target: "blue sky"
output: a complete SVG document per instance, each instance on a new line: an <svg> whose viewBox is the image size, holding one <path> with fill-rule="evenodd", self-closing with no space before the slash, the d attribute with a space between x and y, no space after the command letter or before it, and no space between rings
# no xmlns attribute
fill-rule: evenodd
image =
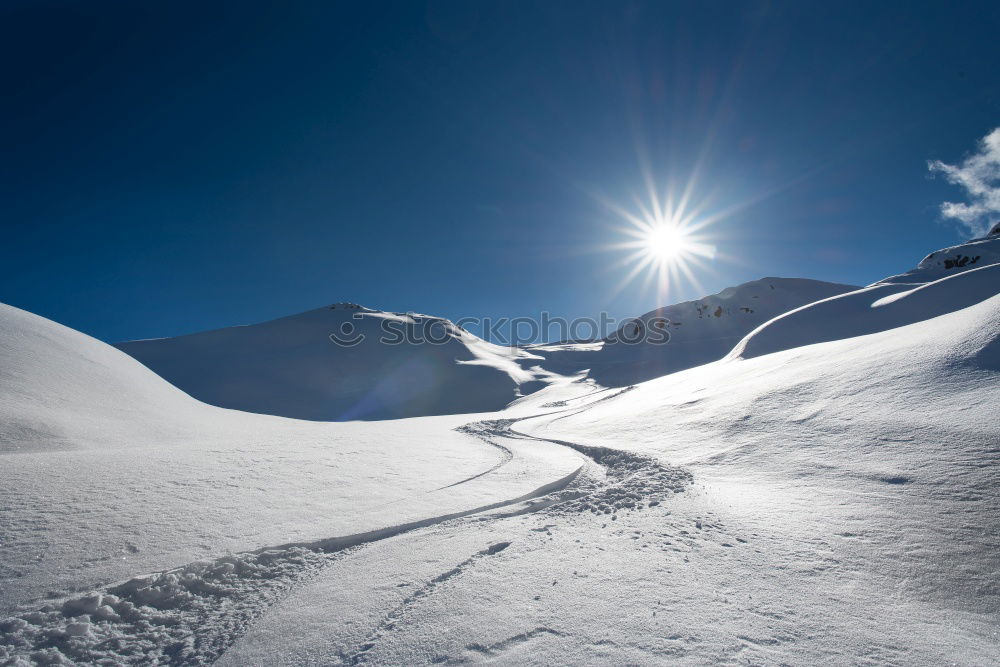
<svg viewBox="0 0 1000 667"><path fill-rule="evenodd" d="M3 66L0 299L110 341L170 335L260 321L339 301L449 316L533 316L544 309L559 316L636 315L662 304L663 295L636 280L624 288L619 218L603 202L630 208L650 174L659 188L690 189L706 215L730 212L705 229L719 253L689 280L670 285L669 301L692 298L768 274L863 284L909 268L930 251L962 240L964 231L940 219L940 204L963 193L927 170L928 159L957 163L1000 121L1000 7L996 3L470 2L21 2L0 8Z"/></svg>

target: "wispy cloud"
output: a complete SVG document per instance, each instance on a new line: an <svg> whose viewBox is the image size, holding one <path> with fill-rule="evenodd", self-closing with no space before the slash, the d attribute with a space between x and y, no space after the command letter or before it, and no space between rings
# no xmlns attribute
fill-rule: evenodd
<svg viewBox="0 0 1000 667"><path fill-rule="evenodd" d="M1000 219L1000 127L994 129L978 142L977 151L967 156L958 165L947 164L939 160L929 161L927 166L931 172L942 173L949 182L960 186L966 190L968 202L943 202L940 208L942 215L946 218L955 220L973 236L985 235L993 223Z"/></svg>

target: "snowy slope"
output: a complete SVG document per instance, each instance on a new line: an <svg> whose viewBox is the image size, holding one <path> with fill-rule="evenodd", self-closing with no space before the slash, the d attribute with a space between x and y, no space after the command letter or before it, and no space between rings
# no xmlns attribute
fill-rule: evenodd
<svg viewBox="0 0 1000 667"><path fill-rule="evenodd" d="M690 471L694 484L667 498L640 464L613 484L624 504L606 489L590 491L583 506L565 503L542 513L437 529L379 544L329 569L278 606L222 658L221 665L376 664L697 664L995 664L1000 658L1000 493L995 482L1000 460L1000 291L991 272L984 269L937 281L894 317L881 321L878 332L745 358L735 356L618 391L583 381L554 385L520 400L509 409L517 433L595 453L614 451ZM345 619L334 634L321 619ZM376 585L362 579L371 570L382 574ZM610 478L617 464L601 455ZM924 307L926 316L913 321L912 311Z"/></svg>
<svg viewBox="0 0 1000 667"><path fill-rule="evenodd" d="M127 355L95 339L19 309L0 304L0 613L49 593L55 596L210 557L291 542L343 537L471 509L522 496L563 477L579 467L577 457L557 447L529 451L515 443L505 450L453 429L471 420L468 416L407 420L375 425L301 422L216 408L196 401L173 387Z"/></svg>
<svg viewBox="0 0 1000 667"><path fill-rule="evenodd" d="M635 453L691 471L694 483L682 493L663 498L652 484L615 483L636 499L625 505L600 499L581 509L568 504L535 514L448 526L380 543L331 566L278 605L223 656L220 665L386 664L792 664L995 664L1000 658L1000 587L1000 494L995 483L1000 457L996 405L1000 397L1000 295L949 315L860 338L824 343L748 360L720 361L645 383L630 391L608 391L581 383L546 389L518 402L516 430L548 440ZM561 396L562 409L540 415L545 394ZM340 619L332 632L328 618Z"/></svg>
<svg viewBox="0 0 1000 667"><path fill-rule="evenodd" d="M595 344L574 344L533 346L528 349L535 354L545 357L544 368L568 375L588 369L590 378L605 386L625 386L720 359L749 332L772 318L804 305L857 289L851 286L804 279L765 278L725 289L718 294L660 308L645 314L626 324L606 340ZM642 342L631 344L622 340L638 340L636 326L670 334L666 343Z"/></svg>
<svg viewBox="0 0 1000 667"><path fill-rule="evenodd" d="M222 407L303 419L337 421L475 412L500 409L518 396L518 386L535 378L517 362L531 360L531 354L487 343L442 318L372 310L351 304L334 305L259 324L222 329L173 338L123 342L116 346L199 400ZM359 343L349 346L334 344L331 334Z"/></svg>
<svg viewBox="0 0 1000 667"><path fill-rule="evenodd" d="M177 414L198 413L203 407L129 357L90 337L19 309L0 303L0 453L85 447L121 447L143 442L168 439L187 432Z"/></svg>
<svg viewBox="0 0 1000 667"><path fill-rule="evenodd" d="M1000 291L1000 238L975 241L931 254L910 272L881 281L862 289L827 299L787 312L750 333L730 354L735 357L751 357L809 344L864 335L902 326L959 310L987 299ZM960 257L977 259L962 264ZM949 258L950 266L946 268L943 258Z"/></svg>

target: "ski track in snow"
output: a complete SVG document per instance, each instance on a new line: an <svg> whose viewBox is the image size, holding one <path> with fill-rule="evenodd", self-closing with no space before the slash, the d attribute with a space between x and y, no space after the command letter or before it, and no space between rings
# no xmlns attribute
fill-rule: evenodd
<svg viewBox="0 0 1000 667"><path fill-rule="evenodd" d="M526 417L487 420L466 424L458 429L503 451L502 460L487 471L448 486L456 486L499 470L513 459L512 451L497 441L503 438L543 441L567 447L583 455L584 464L572 473L521 496L480 507L362 533L312 542L287 544L227 556L137 578L0 621L0 665L43 664L131 664L202 665L213 663L272 605L334 561L346 557L364 545L415 530L490 512L477 520L502 519L543 510L555 515L584 511L615 516L616 512L654 507L693 482L689 471L660 463L655 459L623 451L531 436L512 429L515 423L554 414L550 412ZM497 554L511 544L503 541L476 553L421 588L388 613L363 644L342 658L349 664L359 664L397 624L410 607L433 592L438 585L459 574L482 558ZM497 644L472 649L486 657L554 630L538 628L526 634Z"/></svg>
<svg viewBox="0 0 1000 667"><path fill-rule="evenodd" d="M350 655L340 656L346 664L354 665L366 662L366 655L377 646L380 639L387 634L392 632L405 615L410 606L416 603L421 599L431 594L438 585L458 575L484 557L495 555L510 546L511 542L498 542L474 554L456 566L436 577L406 598L396 607L388 613L382 621L369 635L358 651Z"/></svg>
<svg viewBox="0 0 1000 667"><path fill-rule="evenodd" d="M440 487L434 491L438 491L455 487L469 482L494 472L509 463L513 458L513 453L510 449L491 440L484 438L480 438L489 445L495 447L501 452L502 458L497 464L486 470L478 474L466 478L455 483ZM470 428L471 424L455 429L461 432L468 433L478 437L479 433L474 428Z"/></svg>
<svg viewBox="0 0 1000 667"><path fill-rule="evenodd" d="M529 642L540 636L546 635L561 636L564 634L548 627L540 626L528 631L486 646L474 643L467 646L466 648L485 657L494 658L499 656L513 648ZM449 660L446 664L459 664L466 661Z"/></svg>
<svg viewBox="0 0 1000 667"><path fill-rule="evenodd" d="M513 428L514 423L548 415L544 414L521 418L489 420L475 423L462 428L477 430L481 437L505 437L544 441L570 448L580 453L597 466L597 470L592 469L563 494L553 511L559 512L582 511L611 514L619 510L640 509L645 506L655 506L675 493L680 492L694 480L689 472L681 468L665 465L653 458L616 449L580 445L572 442L529 435ZM595 474L599 470L603 475Z"/></svg>

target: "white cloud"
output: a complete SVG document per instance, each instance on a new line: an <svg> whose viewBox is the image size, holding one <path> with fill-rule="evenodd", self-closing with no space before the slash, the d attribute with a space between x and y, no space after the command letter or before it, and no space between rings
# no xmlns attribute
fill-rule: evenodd
<svg viewBox="0 0 1000 667"><path fill-rule="evenodd" d="M975 236L983 236L1000 217L1000 127L993 130L979 141L977 151L965 157L960 164L953 165L937 160L928 162L929 171L943 173L948 182L961 186L967 193L968 202L944 202L941 206L941 213L945 218L954 219L971 234Z"/></svg>

